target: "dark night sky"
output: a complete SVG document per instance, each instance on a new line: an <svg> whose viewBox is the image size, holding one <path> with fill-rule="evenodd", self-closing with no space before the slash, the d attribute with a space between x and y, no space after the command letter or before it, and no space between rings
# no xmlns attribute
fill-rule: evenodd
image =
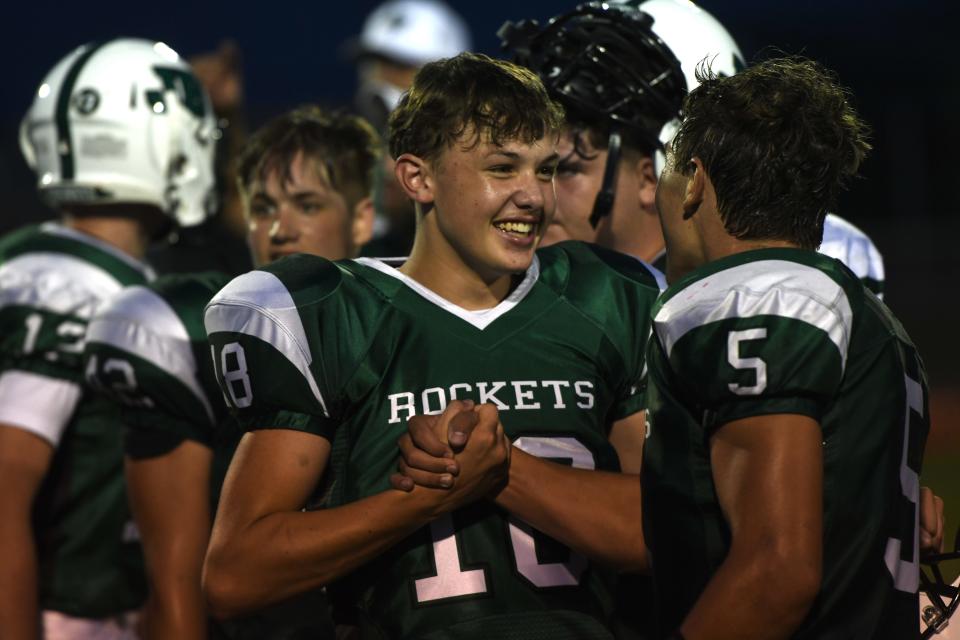
<svg viewBox="0 0 960 640"><path fill-rule="evenodd" d="M960 128L953 124L960 105L953 50L948 48L947 3L928 0L892 2L843 1L793 2L749 0L705 0L701 3L729 27L749 59L772 44L789 53L804 53L835 69L854 91L862 113L874 127L876 152L864 169L870 188L861 182L844 203L848 216L858 221L868 217L896 215L906 208L921 216L948 216L956 211L949 185L952 172L945 160L960 140ZM191 6L181 2L132 3L115 1L50 5L21 2L5 10L5 35L0 46L5 64L0 119L3 169L13 169L18 181L22 178L13 143L17 124L44 72L69 49L86 41L128 34L164 40L185 56L214 48L224 37L236 40L244 53L248 108L254 122L285 108L312 100L331 105L348 101L353 88L352 68L337 53L342 40L359 32L365 14L378 3L366 0L345 4L326 2L249 4L253 9L217 2ZM499 46L494 32L505 19L544 18L567 6L565 2L491 0L453 3L472 25L475 49L496 55ZM0 190L15 189L6 170Z"/></svg>
<svg viewBox="0 0 960 640"><path fill-rule="evenodd" d="M864 177L842 199L839 212L869 232L885 255L888 267L888 299L914 334L953 335L958 305L955 294L960 268L954 246L960 232L953 157L960 144L960 93L953 30L956 24L945 0L858 1L704 0L700 3L729 27L749 60L766 47L808 55L837 71L842 81L852 88L858 108L874 129L874 152L863 168ZM17 126L43 74L69 49L87 41L125 35L161 39L186 56L213 49L225 37L237 41L244 55L247 109L253 125L284 109L313 100L332 106L348 102L354 87L352 67L337 54L343 40L359 32L364 16L378 2L363 0L347 4L324 2L246 4L165 2L28 3L18 0L5 5L0 50L4 64L0 118L0 190L6 211L0 221L0 231L38 214L31 175L23 164L16 143ZM564 2L489 0L482 2L452 2L472 26L476 50L496 55L498 48L495 32L505 19L546 18L573 5ZM951 340L950 355L942 353L941 372L958 381L956 340Z"/></svg>

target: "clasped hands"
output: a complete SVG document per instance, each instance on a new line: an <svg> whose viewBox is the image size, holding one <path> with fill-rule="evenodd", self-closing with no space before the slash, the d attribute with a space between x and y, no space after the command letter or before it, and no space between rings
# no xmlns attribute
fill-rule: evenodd
<svg viewBox="0 0 960 640"><path fill-rule="evenodd" d="M393 489L409 492L417 485L432 489L448 489L455 494L457 505L463 504L498 492L506 482L510 459L511 444L505 433L496 408L490 404L477 404L470 400L455 400L448 405L441 415L415 415L408 420L408 431L397 440L400 451L398 470L390 479ZM927 487L921 487L919 498L920 551L923 555L943 552L944 542L943 500Z"/></svg>
<svg viewBox="0 0 960 640"><path fill-rule="evenodd" d="M490 404L477 404L470 400L453 400L440 415L418 415L408 419L408 430L397 440L401 455L397 472L389 478L393 488L408 492L418 486L434 489L450 490L458 504L464 504L498 492L506 482L510 461L511 443L505 434L496 407Z"/></svg>

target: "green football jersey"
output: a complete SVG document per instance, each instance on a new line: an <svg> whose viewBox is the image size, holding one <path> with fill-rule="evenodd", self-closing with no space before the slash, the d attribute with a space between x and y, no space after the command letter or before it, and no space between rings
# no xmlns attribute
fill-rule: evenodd
<svg viewBox="0 0 960 640"><path fill-rule="evenodd" d="M822 241L818 251L825 255L839 260L852 270L868 289L874 292L879 298L883 299L885 270L882 256L870 238L861 230L836 214L829 213L825 216ZM663 273L666 269L666 251L661 251L652 261L652 265Z"/></svg>
<svg viewBox="0 0 960 640"><path fill-rule="evenodd" d="M654 308L654 335L648 349L650 433L645 446L642 481L645 534L651 553L664 631L679 625L727 554L731 535L717 499L710 464L710 436L730 421L767 414L801 414L819 421L823 438L823 571L820 591L809 613L794 637L807 639L898 638L916 637L918 626L918 503L920 462L928 428L927 393L924 369L907 334L885 306L840 262L807 250L767 249L738 254L703 266L669 288Z"/></svg>
<svg viewBox="0 0 960 640"><path fill-rule="evenodd" d="M151 275L147 268L104 242L56 224L20 229L0 241L0 385L27 379L26 396L42 404L49 388L76 388L76 404L51 425L52 408L41 418L24 406L20 416L10 414L10 404L2 408L3 421L26 429L49 441L57 448L34 505L34 528L38 553L41 607L81 617L100 617L136 608L144 601L145 591L141 551L127 505L122 469L122 446L115 407L83 389L82 353L89 320L102 305L125 286L144 283Z"/></svg>
<svg viewBox="0 0 960 640"><path fill-rule="evenodd" d="M638 260L579 243L567 243L541 250L513 292L495 308L471 312L455 306L384 263L370 259L333 263L307 255L286 259L232 281L208 306L205 321L223 391L248 428L290 428L315 434L332 441L330 503L333 507L387 490L398 456L396 442L411 415L439 413L454 398L496 404L510 440L530 453L582 468L618 469L617 456L607 439L611 423L645 408L644 345L649 332L649 312L659 291L652 273ZM437 520L334 586L357 607L366 636L398 638L608 638L609 578L578 555L484 500Z"/></svg>
<svg viewBox="0 0 960 640"><path fill-rule="evenodd" d="M201 443L214 451L210 482L212 514L215 510L226 471L243 431L228 409L216 379L203 322L204 305L232 278L217 272L165 276L148 285L129 287L115 297L90 321L85 352L86 372L89 383L121 406L127 455L137 459L164 455L187 439ZM334 637L324 594L313 592L252 614L222 623L213 623L213 636L228 638L289 638L293 633L308 634L315 639Z"/></svg>
<svg viewBox="0 0 960 640"><path fill-rule="evenodd" d="M228 411L215 378L203 324L203 309L216 292L230 280L229 276L214 272L165 276L147 286L130 287L114 298L91 320L84 357L87 380L95 388L120 405L124 423L127 454L134 458L154 457L167 453L188 438L213 449L215 454L211 485L214 505L228 464L241 432Z"/></svg>

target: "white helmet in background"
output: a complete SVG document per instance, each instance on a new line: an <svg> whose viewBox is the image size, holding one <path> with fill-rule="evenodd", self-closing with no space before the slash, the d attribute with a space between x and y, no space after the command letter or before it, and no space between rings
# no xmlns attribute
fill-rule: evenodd
<svg viewBox="0 0 960 640"><path fill-rule="evenodd" d="M735 40L722 24L708 12L688 0L644 0L637 7L654 18L653 30L667 45L678 59L687 82L687 91L691 90L699 84L695 75L695 71L700 62L706 60L715 74L726 76L731 76L745 68L744 58Z"/></svg>
<svg viewBox="0 0 960 640"><path fill-rule="evenodd" d="M637 4L631 3L642 11L652 16L654 20L652 30L670 49L680 62L689 92L699 85L695 73L699 63L706 61L714 73L725 76L731 76L744 69L746 65L742 54L736 42L723 25L710 14L689 0L645 0ZM679 120L672 120L664 126L659 136L660 141L665 144L673 140L679 125ZM666 161L662 152L657 152L654 158L658 175Z"/></svg>
<svg viewBox="0 0 960 640"><path fill-rule="evenodd" d="M357 44L358 53L379 55L406 65L417 67L438 59L453 57L471 47L469 31L464 20L446 4L437 0L389 0L376 8L367 18Z"/></svg>
<svg viewBox="0 0 960 640"><path fill-rule="evenodd" d="M37 174L39 194L52 205L129 203L155 206L184 226L197 225L214 212L216 205L213 162L215 142L220 135L208 96L186 62L166 44L147 40L123 38L102 43L82 45L57 63L43 80L21 125L20 142L25 158Z"/></svg>

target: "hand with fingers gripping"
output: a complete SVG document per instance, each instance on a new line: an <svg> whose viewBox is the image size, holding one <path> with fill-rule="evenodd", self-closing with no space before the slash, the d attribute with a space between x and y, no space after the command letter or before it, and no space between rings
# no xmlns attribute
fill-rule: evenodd
<svg viewBox="0 0 960 640"><path fill-rule="evenodd" d="M418 415L408 419L408 431L402 435L398 442L401 455L398 465L398 472L391 477L391 484L396 490L411 491L416 485L436 489L453 489L458 493L478 498L501 486L509 466L511 444L505 435L495 407L490 404L477 405L470 400L452 402L441 415Z"/></svg>
<svg viewBox="0 0 960 640"><path fill-rule="evenodd" d="M944 549L944 501L928 487L922 486L920 490L919 509L920 551L922 555L942 553Z"/></svg>

